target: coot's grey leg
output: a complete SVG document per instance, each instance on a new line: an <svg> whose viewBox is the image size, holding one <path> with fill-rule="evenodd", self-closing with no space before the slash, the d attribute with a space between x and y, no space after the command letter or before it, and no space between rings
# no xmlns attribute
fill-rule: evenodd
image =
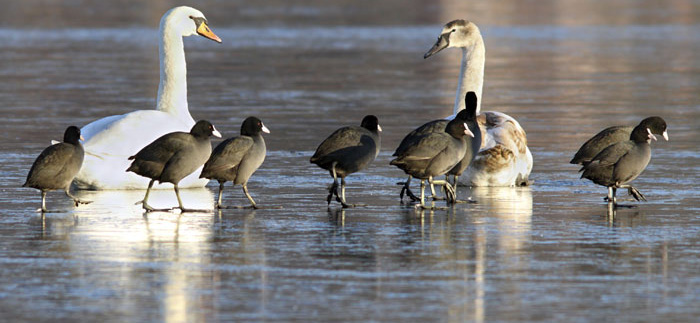
<svg viewBox="0 0 700 323"><path fill-rule="evenodd" d="M151 189L155 181L153 178L149 183L145 196L143 200L135 203L136 204L142 204L142 208L146 210L147 212L158 211L168 211L171 209L155 209L152 207L147 203L150 192Z"/></svg>
<svg viewBox="0 0 700 323"><path fill-rule="evenodd" d="M249 193L247 187L247 182L245 183L243 183L242 188L243 186L243 191L246 197L247 197L251 204L248 208L256 209L257 207L255 202Z"/></svg>
<svg viewBox="0 0 700 323"><path fill-rule="evenodd" d="M327 197L327 202L329 206L333 196L334 195L335 195L337 200L339 199L338 196L337 189L338 185L337 178L337 174L335 170L335 165L336 167L337 162L333 162L332 166L331 167L331 174L333 178L333 182L329 188L329 194Z"/></svg>
<svg viewBox="0 0 700 323"><path fill-rule="evenodd" d="M421 179L420 190L421 191L420 196L420 204L416 204L415 207L418 208L424 208L425 206L424 194L425 190L425 180L423 179Z"/></svg>
<svg viewBox="0 0 700 323"><path fill-rule="evenodd" d="M398 183L396 184L403 185L402 189L400 193L400 199L403 200L404 193L414 202L418 201L419 199L418 197L413 194L410 188L410 183L412 178L413 177L409 175L407 181L402 183Z"/></svg>
<svg viewBox="0 0 700 323"><path fill-rule="evenodd" d="M215 207L218 209L225 208L222 204L222 198L224 187L225 181L219 181L219 188L217 202Z"/></svg>
<svg viewBox="0 0 700 323"><path fill-rule="evenodd" d="M358 204L360 203L352 204L348 204L345 197L345 191L346 183L344 177L341 177L341 198L339 201L341 204L343 208L350 208L362 206L366 206L366 204Z"/></svg>
<svg viewBox="0 0 700 323"><path fill-rule="evenodd" d="M620 188L627 188L628 190L628 194L632 196L638 201L647 201L647 200L644 195L640 192L634 187L630 185L621 185Z"/></svg>
<svg viewBox="0 0 700 323"><path fill-rule="evenodd" d="M41 212L44 213L48 212L47 208L46 207L45 200L47 193L45 190L41 190L42 202Z"/></svg>
<svg viewBox="0 0 700 323"><path fill-rule="evenodd" d="M88 204L93 202L91 201L85 200L81 200L71 194L70 195L69 187L68 187L64 189L65 193L68 197L72 199L75 204L76 207L80 205L81 204Z"/></svg>
<svg viewBox="0 0 700 323"><path fill-rule="evenodd" d="M181 200L179 193L179 189L177 184L174 184L174 191L175 191L178 202L178 208L180 209L182 213L187 212L208 212L211 210L195 209L189 209L184 207Z"/></svg>
<svg viewBox="0 0 700 323"><path fill-rule="evenodd" d="M448 203L454 203L456 199L456 195L453 187L449 183L447 180L435 180L434 181L432 177L429 177L429 182L430 180L431 185L440 185L444 187L445 191L445 197Z"/></svg>

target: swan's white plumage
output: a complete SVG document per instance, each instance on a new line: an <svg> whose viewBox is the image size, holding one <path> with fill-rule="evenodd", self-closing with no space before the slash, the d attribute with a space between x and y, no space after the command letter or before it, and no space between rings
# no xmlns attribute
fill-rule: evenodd
<svg viewBox="0 0 700 323"><path fill-rule="evenodd" d="M81 132L85 138L85 157L82 168L74 182L79 188L92 189L145 189L150 179L126 172L130 164L128 157L135 155L138 151L162 135L176 131L189 131L195 122L188 110L187 96L186 65L182 37L197 34L197 26L193 18L205 18L201 12L193 8L183 6L174 8L165 13L160 23L160 80L156 110L140 110L121 115L110 116L95 121L83 127ZM207 180L198 178L198 171L179 182L179 188L206 186ZM171 184L154 185L154 188L171 188ZM219 41L215 34L212 39Z"/></svg>
<svg viewBox="0 0 700 323"><path fill-rule="evenodd" d="M485 58L485 48L481 34L477 26L473 23L462 20L456 20L445 25L435 46L426 54L426 58L446 48L454 47L462 49L462 57L460 75L454 109L455 114L447 118L452 119L456 113L464 108L464 97L468 91L474 91L479 98L477 110L479 125L482 132L482 143L481 150L472 163L459 178L461 184L472 186L517 186L527 184L533 163L532 155L527 145L526 133L515 119L510 116L500 112L490 111L479 114L481 103Z"/></svg>

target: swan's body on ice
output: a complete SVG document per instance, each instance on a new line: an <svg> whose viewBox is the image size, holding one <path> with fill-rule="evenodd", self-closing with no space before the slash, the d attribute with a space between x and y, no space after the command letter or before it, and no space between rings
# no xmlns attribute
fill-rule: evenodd
<svg viewBox="0 0 700 323"><path fill-rule="evenodd" d="M83 127L80 131L86 139L84 143L85 157L82 168L74 180L76 187L84 189L142 189L148 185L149 179L130 173L124 172L130 165L128 157L135 154L146 145L165 134L177 131L189 131L195 123L188 109L186 72L187 72L184 50L183 37L197 34L221 43L220 38L209 29L206 18L201 12L191 7L182 6L171 9L161 18L159 30L160 38L159 50L160 56L160 81L158 91L157 106L155 110L140 110L121 115L110 116L95 121ZM199 171L181 180L179 187L203 187L208 180L198 178ZM171 188L172 184L164 184L159 188Z"/></svg>
<svg viewBox="0 0 700 323"><path fill-rule="evenodd" d="M465 108L463 99L468 91L474 91L479 99L477 108L478 120L482 135L481 149L474 160L459 179L461 184L472 186L519 186L529 184L528 178L533 164L532 154L527 146L526 133L515 119L508 115L500 112L490 111L479 113L482 100L482 94L485 58L485 46L479 29L474 23L463 20L456 20L446 24L433 47L423 57L428 58L444 49L453 47L462 49L461 69L454 109L454 115L447 119L452 119L459 111Z"/></svg>

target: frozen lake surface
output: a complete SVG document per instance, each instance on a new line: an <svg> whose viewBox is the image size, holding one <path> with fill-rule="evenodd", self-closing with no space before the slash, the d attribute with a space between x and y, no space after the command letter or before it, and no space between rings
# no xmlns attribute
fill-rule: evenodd
<svg viewBox="0 0 700 323"><path fill-rule="evenodd" d="M226 138L236 135L245 116L258 115L273 132L265 137L268 149L267 159L248 185L257 203L284 208L203 213L144 213L134 202L141 200L145 191L77 191L75 195L95 202L75 209L61 192L49 193L48 206L68 212L39 215L40 192L21 188L33 160L52 139L60 139L68 124L81 126L101 117L154 107L158 81L157 22L170 3L106 2L92 9L74 0L39 8L37 1L11 3L0 16L0 76L2 181L0 188L0 312L5 320L164 321L342 320L347 321L503 321L526 320L575 321L693 321L700 315L700 201L699 194L700 46L697 1L585 3L571 1L523 6L519 0L487 4L400 2L311 1L301 5L272 1L266 5L204 1L197 5L207 16L211 27L225 42L220 45L195 36L186 39L190 110L194 118L211 120ZM402 136L422 123L451 114L459 67L460 51L450 49L428 60L422 59L446 21L464 17L480 25L487 51L482 111L503 111L516 118L525 129L535 162L532 186L523 188L459 188L458 196L472 196L479 204L460 204L446 210L420 212L399 201L397 181L405 178L402 172L388 163ZM652 142L652 159L646 171L633 183L649 200L609 213L603 200L607 189L579 179L578 168L567 163L581 144L600 129L617 124L633 125L649 115L660 115L668 122L670 141ZM382 152L368 170L348 177L347 200L370 206L346 210L325 203L329 175L307 161L319 143L337 127L359 123L364 114L377 114L383 128ZM183 201L189 207L212 208L218 185L212 183L205 189L181 190ZM177 203L171 190L153 192L153 206L171 206ZM225 204L246 204L241 189L226 187Z"/></svg>

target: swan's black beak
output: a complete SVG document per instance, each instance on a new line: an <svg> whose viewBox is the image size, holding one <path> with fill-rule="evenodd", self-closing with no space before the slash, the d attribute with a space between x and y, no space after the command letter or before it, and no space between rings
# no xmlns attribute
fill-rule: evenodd
<svg viewBox="0 0 700 323"><path fill-rule="evenodd" d="M435 54L448 47L449 45L449 33L445 33L447 34L441 34L438 38L436 42L428 52L424 55L424 59L426 59L431 56Z"/></svg>
<svg viewBox="0 0 700 323"><path fill-rule="evenodd" d="M197 28L197 33L202 36L222 44L222 40L215 34L210 29L205 21L202 21Z"/></svg>

